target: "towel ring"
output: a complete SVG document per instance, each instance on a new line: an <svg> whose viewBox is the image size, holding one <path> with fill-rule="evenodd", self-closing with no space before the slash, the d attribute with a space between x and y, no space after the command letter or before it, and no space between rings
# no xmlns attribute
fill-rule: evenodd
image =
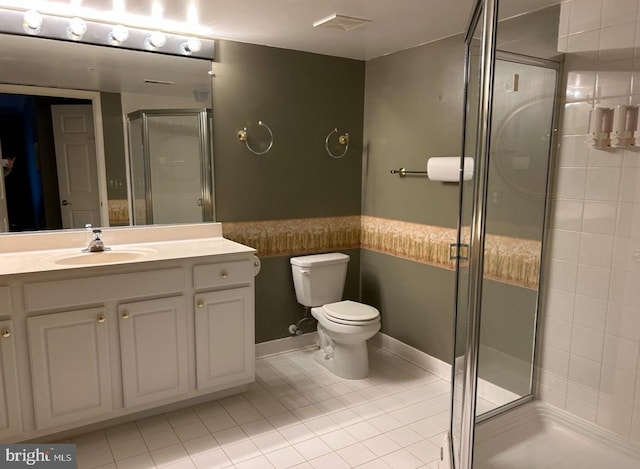
<svg viewBox="0 0 640 469"><path fill-rule="evenodd" d="M329 148L329 142L330 138L334 133L338 134L338 129L334 128L327 136L325 140L325 147L328 154L333 158L338 159L343 157L347 153L349 145L349 133L342 134L344 135L339 135L338 140L340 144L345 146L344 151L340 154L337 155L332 153Z"/></svg>
<svg viewBox="0 0 640 469"><path fill-rule="evenodd" d="M274 137L273 133L269 127L261 121L259 121L257 126L261 126L265 127L268 132L270 137L270 141L268 146L265 150L260 152L253 149L251 147L248 140L249 138L249 134L247 128L245 127L237 132L238 139L243 142L244 142L247 149L256 155L261 155L265 154L270 151L273 145L274 141Z"/></svg>

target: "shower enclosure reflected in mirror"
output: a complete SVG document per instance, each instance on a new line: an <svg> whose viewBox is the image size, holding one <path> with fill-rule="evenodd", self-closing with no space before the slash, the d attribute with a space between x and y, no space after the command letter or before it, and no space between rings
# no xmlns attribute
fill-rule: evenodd
<svg viewBox="0 0 640 469"><path fill-rule="evenodd" d="M210 127L211 113L206 110L140 110L128 115L129 152L130 166L130 190L133 207L133 225L179 223L196 223L212 219L213 213L211 193L210 136Z"/></svg>

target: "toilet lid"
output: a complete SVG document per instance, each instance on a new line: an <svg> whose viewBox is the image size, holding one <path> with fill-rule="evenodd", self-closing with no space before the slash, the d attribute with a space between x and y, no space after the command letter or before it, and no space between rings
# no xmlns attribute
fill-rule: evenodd
<svg viewBox="0 0 640 469"><path fill-rule="evenodd" d="M329 318L334 318L338 320L342 320L358 322L361 321L368 321L376 319L379 317L379 313L377 309L371 306L348 300L337 302L324 305L323 308Z"/></svg>

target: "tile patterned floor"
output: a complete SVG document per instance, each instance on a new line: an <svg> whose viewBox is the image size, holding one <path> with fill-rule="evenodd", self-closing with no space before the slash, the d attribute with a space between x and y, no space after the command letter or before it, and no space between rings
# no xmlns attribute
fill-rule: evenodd
<svg viewBox="0 0 640 469"><path fill-rule="evenodd" d="M419 468L437 469L441 442L449 421L449 383L375 346L369 345L370 375L364 380L344 380L330 373L313 359L313 348L258 359L256 363L256 381L246 393L75 437L71 441L77 445L78 468L129 469L169 468L173 469L256 468L293 468L336 469L357 467L373 469L384 468L402 469Z"/></svg>

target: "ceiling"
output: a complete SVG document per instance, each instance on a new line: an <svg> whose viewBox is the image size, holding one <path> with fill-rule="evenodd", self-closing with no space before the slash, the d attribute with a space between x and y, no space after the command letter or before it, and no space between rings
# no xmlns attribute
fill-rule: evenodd
<svg viewBox="0 0 640 469"><path fill-rule="evenodd" d="M211 37L362 60L367 60L464 32L474 0L194 0L199 7L199 24ZM108 47L95 47L70 41L55 41L24 35L4 35L0 36L3 50L0 56L0 83L21 84L53 88L99 90L120 93L150 94L164 96L205 96L210 90L211 63L204 60L193 60L161 54L152 54ZM313 23L335 13L368 19L372 21L352 31L313 28ZM505 18L553 4L558 0L509 0L502 2L501 18ZM187 22L186 0L155 0L166 2L163 18L179 22L186 31L194 24ZM126 0L127 13L137 15L148 29L152 29L151 6L154 0ZM68 7L75 2L88 9L76 12L87 19L93 19L88 11L99 17L98 9L113 4L108 0L60 0ZM172 86L148 83L148 79L173 83ZM0 6L5 5L10 0L0 0Z"/></svg>
<svg viewBox="0 0 640 469"><path fill-rule="evenodd" d="M188 20L188 8L192 5L197 13L197 21L210 36L217 39L225 39L362 60L370 59L464 32L475 0L190 0L124 0L124 7L127 14L136 15L143 20L151 21L154 2L162 5L162 18L181 23L185 33L195 29L193 17ZM117 1L99 0L64 0L53 2L44 0L38 4L66 4L67 10L89 17L83 10L93 11L95 16L104 15L106 4L110 10ZM363 18L372 21L356 29L349 31L313 27L313 23L334 14ZM505 18L558 3L558 0L509 0L502 2L501 18Z"/></svg>

